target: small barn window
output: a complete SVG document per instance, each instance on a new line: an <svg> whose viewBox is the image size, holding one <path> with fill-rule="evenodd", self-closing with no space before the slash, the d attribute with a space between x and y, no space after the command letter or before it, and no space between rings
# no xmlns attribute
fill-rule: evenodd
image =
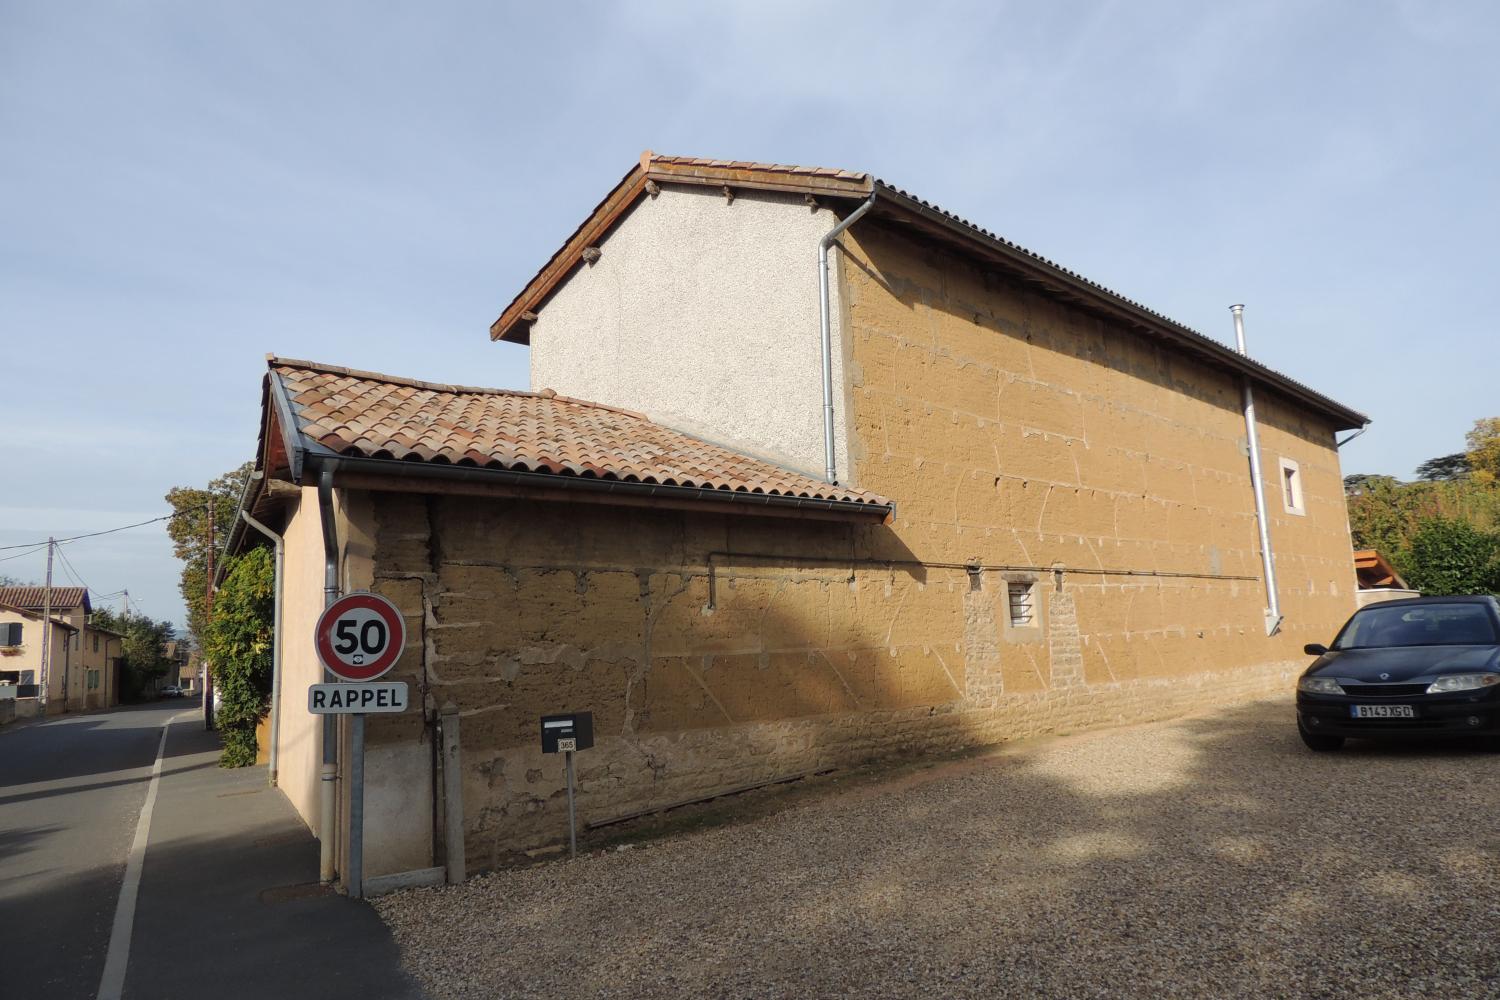
<svg viewBox="0 0 1500 1000"><path fill-rule="evenodd" d="M1034 581L1009 581L1007 585L1010 626L1014 628L1031 627L1034 623Z"/></svg>
<svg viewBox="0 0 1500 1000"><path fill-rule="evenodd" d="M1299 464L1293 460L1280 458L1281 481L1285 511L1290 514L1305 515L1304 496Z"/></svg>

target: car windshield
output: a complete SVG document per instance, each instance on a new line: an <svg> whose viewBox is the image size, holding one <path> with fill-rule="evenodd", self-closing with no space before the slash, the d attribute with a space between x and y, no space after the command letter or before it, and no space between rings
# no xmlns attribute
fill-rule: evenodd
<svg viewBox="0 0 1500 1000"><path fill-rule="evenodd" d="M1336 650L1437 645L1479 645L1497 643L1495 631L1486 607L1481 604L1429 604L1416 606L1373 606L1355 613L1331 647Z"/></svg>

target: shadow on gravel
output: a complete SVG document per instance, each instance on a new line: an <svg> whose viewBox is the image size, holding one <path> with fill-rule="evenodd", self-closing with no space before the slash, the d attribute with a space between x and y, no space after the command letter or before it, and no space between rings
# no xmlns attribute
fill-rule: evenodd
<svg viewBox="0 0 1500 1000"><path fill-rule="evenodd" d="M431 983L468 982L440 996L481 996L508 983L517 996L576 995L794 995L1128 997L1500 997L1500 908L1499 757L1439 744L1397 748L1355 743L1344 753L1312 754L1297 739L1289 702L1234 707L1210 716L1038 742L934 768L923 777L816 801L765 819L569 864L497 874L458 891L415 893L381 902L411 966ZM507 947L481 956L474 950L480 934Z"/></svg>

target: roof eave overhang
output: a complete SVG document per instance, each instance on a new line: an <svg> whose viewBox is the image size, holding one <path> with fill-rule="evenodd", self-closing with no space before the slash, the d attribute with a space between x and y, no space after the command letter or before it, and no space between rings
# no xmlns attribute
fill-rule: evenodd
<svg viewBox="0 0 1500 1000"><path fill-rule="evenodd" d="M254 472L246 481L227 532L223 552L225 557L239 554L246 542L247 525L244 518L245 513L254 511L262 495L266 492L268 481L281 471L273 467L272 456L280 450L287 460L287 475L293 483L301 483L307 450L297 417L279 373L271 367L264 377L261 430L258 441ZM221 559L216 569L214 585L218 586L227 572L229 559ZM268 362L274 362L275 358L268 356Z"/></svg>
<svg viewBox="0 0 1500 1000"><path fill-rule="evenodd" d="M638 162L490 327L491 339L529 345L531 321L548 298L582 262L585 249L597 245L654 183L763 190L856 201L876 195L876 215L896 216L941 239L960 243L964 251L981 255L1058 296L1172 344L1219 367L1228 368L1332 418L1335 431L1364 427L1370 418L1272 370L1223 344L925 203L866 174L834 176L790 170L774 170L749 165L686 163L657 158L648 153Z"/></svg>
<svg viewBox="0 0 1500 1000"><path fill-rule="evenodd" d="M544 500L568 501L786 517L887 522L894 517L894 505L711 488L690 487L425 462L340 455L316 445L308 454L309 468L332 467L335 487L414 492L453 492Z"/></svg>
<svg viewBox="0 0 1500 1000"><path fill-rule="evenodd" d="M976 249L1014 273L1074 303L1106 315L1133 328L1165 340L1220 367L1234 371L1334 419L1334 431L1364 427L1370 418L1274 371L1229 347L1007 242L997 238L877 180L874 193L877 199L875 214L896 212L934 235L961 242L970 250Z"/></svg>

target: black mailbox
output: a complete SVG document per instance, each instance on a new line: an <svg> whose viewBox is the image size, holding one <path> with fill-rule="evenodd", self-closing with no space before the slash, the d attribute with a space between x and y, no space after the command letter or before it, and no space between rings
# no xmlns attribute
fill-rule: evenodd
<svg viewBox="0 0 1500 1000"><path fill-rule="evenodd" d="M592 714L588 712L574 712L541 717L541 740L543 753L555 753L590 749L594 744Z"/></svg>

